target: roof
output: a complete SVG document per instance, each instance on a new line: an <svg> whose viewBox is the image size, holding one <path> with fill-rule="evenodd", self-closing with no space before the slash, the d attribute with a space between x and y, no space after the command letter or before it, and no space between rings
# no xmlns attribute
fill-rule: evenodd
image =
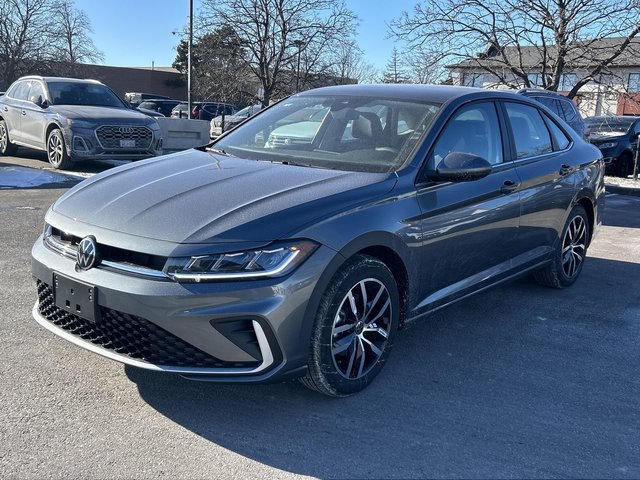
<svg viewBox="0 0 640 480"><path fill-rule="evenodd" d="M510 46L504 47L503 51L507 59L506 63L499 50L491 47L485 54L481 54L477 58L465 60L456 64L448 65L449 69L462 68L476 68L480 66L494 67L506 65L505 63L533 69L541 67L543 62L543 51L540 45L519 46L521 47ZM625 41L628 37L610 37L577 42L570 44L569 51L565 59L567 66L573 68L588 67L600 62L610 56L615 49ZM633 67L640 66L640 38L634 38L624 51L617 58L612 65L618 67ZM554 44L547 47L547 64L554 63L557 58L557 48Z"/></svg>
<svg viewBox="0 0 640 480"><path fill-rule="evenodd" d="M31 75L27 76L23 76L17 80L24 80L35 79L47 82L57 82L62 81L72 83L102 83L98 81L91 79L82 79L63 77L38 76L35 75Z"/></svg>
<svg viewBox="0 0 640 480"><path fill-rule="evenodd" d="M438 103L444 103L454 98L475 93L489 93L489 91L484 89L468 87L441 85L409 84L374 84L370 85L358 84L323 87L302 92L296 95L306 96L309 95L356 95L376 97L382 98L386 97L401 100L416 100L428 101ZM493 93L499 92L496 89Z"/></svg>

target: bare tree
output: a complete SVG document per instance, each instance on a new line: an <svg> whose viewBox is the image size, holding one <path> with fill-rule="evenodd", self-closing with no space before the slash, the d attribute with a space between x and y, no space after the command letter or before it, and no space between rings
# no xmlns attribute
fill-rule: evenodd
<svg viewBox="0 0 640 480"><path fill-rule="evenodd" d="M91 23L86 13L82 10L76 9L72 0L61 0L53 4L54 16L57 29L54 43L52 47L55 60L68 65L68 74L75 74L77 64L98 62L104 60L104 55L95 46L90 36L92 32Z"/></svg>
<svg viewBox="0 0 640 480"><path fill-rule="evenodd" d="M532 65L541 73L541 87L558 91L562 77L568 66L573 70L580 68L584 73L570 90L569 96L574 97L582 86L594 80L631 46L640 29L640 11L637 0L433 0L419 3L410 14L406 12L391 24L392 35L407 42L409 48L422 47L437 53L437 62L444 63L464 62L466 66L474 66L494 75L500 84L512 86L532 86L529 75ZM624 37L624 41L617 43L614 48L602 38Z"/></svg>
<svg viewBox="0 0 640 480"><path fill-rule="evenodd" d="M273 96L283 89L291 88L292 78L299 84L299 80L310 76L310 72L317 72L326 68L327 64L324 55L328 55L334 46L350 38L355 26L356 16L346 8L343 0L202 0L202 21L206 27L220 27L231 24L247 50L248 65L251 71L259 80L263 90L262 101L263 105L268 105Z"/></svg>
<svg viewBox="0 0 640 480"><path fill-rule="evenodd" d="M91 31L89 19L84 12L75 8L72 0L0 0L0 89L4 89L20 76L28 74L73 74L75 66L82 62L98 61L102 59L102 54L95 47L89 35Z"/></svg>
<svg viewBox="0 0 640 480"><path fill-rule="evenodd" d="M52 13L52 2L48 0L0 0L0 88L4 89L17 78L22 75L32 72L33 68L50 58L50 48L55 24Z"/></svg>
<svg viewBox="0 0 640 480"><path fill-rule="evenodd" d="M338 84L344 84L356 82L361 83L375 83L380 75L379 71L372 64L365 61L363 52L354 39L352 39L338 45L333 54L331 60L333 76L335 77Z"/></svg>

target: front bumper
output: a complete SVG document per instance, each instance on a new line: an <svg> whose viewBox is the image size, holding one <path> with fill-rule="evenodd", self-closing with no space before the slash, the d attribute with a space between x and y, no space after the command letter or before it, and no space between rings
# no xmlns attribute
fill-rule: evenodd
<svg viewBox="0 0 640 480"><path fill-rule="evenodd" d="M32 249L32 272L39 284L39 300L33 308L33 317L45 328L77 345L111 359L140 368L176 373L192 379L226 382L265 382L293 378L304 373L308 356L309 338L313 316L307 312L307 306L322 271L336 253L322 246L303 264L288 277L254 281L183 284L168 280L143 278L99 268L76 272L74 261L45 247L41 236ZM93 324L54 306L52 293L43 293L46 287L51 288L54 273L96 287L99 314Z"/></svg>
<svg viewBox="0 0 640 480"><path fill-rule="evenodd" d="M95 129L89 128L67 128L63 130L67 151L70 157L74 161L104 159L138 160L152 157L162 155L163 141L160 134L160 130L150 128L151 134L151 139L147 145L135 147L121 147L105 148L99 140Z"/></svg>

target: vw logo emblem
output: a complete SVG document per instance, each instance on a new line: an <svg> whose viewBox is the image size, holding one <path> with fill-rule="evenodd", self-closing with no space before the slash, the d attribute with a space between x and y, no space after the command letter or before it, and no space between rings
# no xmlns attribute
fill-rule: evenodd
<svg viewBox="0 0 640 480"><path fill-rule="evenodd" d="M133 132L133 128L131 127L119 127L119 132L123 134L132 134Z"/></svg>
<svg viewBox="0 0 640 480"><path fill-rule="evenodd" d="M87 236L81 240L78 246L76 260L77 267L82 270L87 270L91 268L96 264L97 256L97 250L95 237L91 236Z"/></svg>

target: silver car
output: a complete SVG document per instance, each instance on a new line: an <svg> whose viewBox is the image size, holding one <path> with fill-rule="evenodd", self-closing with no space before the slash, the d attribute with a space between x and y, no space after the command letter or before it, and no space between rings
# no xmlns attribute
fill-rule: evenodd
<svg viewBox="0 0 640 480"><path fill-rule="evenodd" d="M136 160L161 154L162 142L159 125L155 119L131 109L110 89L99 81L52 77L29 76L21 78L12 84L4 96L0 97L0 156L14 154L18 146L46 151L49 162L55 168L71 169L74 162L87 159L114 158Z"/></svg>

